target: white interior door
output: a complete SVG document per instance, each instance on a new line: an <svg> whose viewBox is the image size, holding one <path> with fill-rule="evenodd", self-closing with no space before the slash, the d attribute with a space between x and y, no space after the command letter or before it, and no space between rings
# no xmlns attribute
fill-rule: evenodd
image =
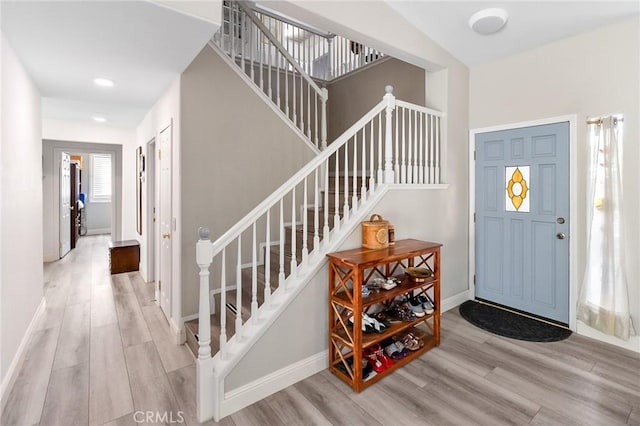
<svg viewBox="0 0 640 426"><path fill-rule="evenodd" d="M172 171L171 167L172 161L171 153L172 139L172 127L171 125L160 132L158 154L160 173L159 204L159 212L160 251L159 274L158 284L161 308L168 320L171 316L172 280L172 234L173 230L172 223L171 193L172 179Z"/></svg>
<svg viewBox="0 0 640 426"><path fill-rule="evenodd" d="M59 257L61 258L65 256L70 250L71 243L70 238L71 234L70 217L71 211L70 188L70 155L64 152L61 154L60 169L60 207L59 222Z"/></svg>
<svg viewBox="0 0 640 426"><path fill-rule="evenodd" d="M155 170L156 148L155 139L147 144L146 167L147 216L147 257L148 261L147 272L147 278L148 282L152 282L156 280L155 268L156 262L156 240L157 230L156 213L157 209L156 176Z"/></svg>

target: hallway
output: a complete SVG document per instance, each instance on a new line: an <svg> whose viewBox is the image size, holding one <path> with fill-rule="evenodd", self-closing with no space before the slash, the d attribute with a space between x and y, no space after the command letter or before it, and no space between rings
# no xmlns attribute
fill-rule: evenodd
<svg viewBox="0 0 640 426"><path fill-rule="evenodd" d="M640 424L640 355L574 334L567 340L550 343L527 342L502 338L473 327L454 308L443 314L441 345L361 393L355 393L337 378L325 370L249 406L221 420L221 425L342 424L382 425L503 424ZM196 425L196 370L193 356L184 345L175 345L163 314L154 301L153 284L145 284L137 272L110 276L108 266L108 236L81 237L78 247L61 260L45 265L45 287L46 307L27 346L27 355L0 419L2 426L60 425L64 426L89 425L183 424Z"/></svg>
<svg viewBox="0 0 640 426"><path fill-rule="evenodd" d="M84 425L132 425L145 418L147 411L167 413L166 422L195 424L195 364L193 356L184 345L175 345L164 315L155 303L153 284L144 283L138 272L110 275L108 256L108 235L81 238L76 249L59 261L45 264L44 271L46 308L38 322L26 352L26 358L7 401L0 423L4 425Z"/></svg>

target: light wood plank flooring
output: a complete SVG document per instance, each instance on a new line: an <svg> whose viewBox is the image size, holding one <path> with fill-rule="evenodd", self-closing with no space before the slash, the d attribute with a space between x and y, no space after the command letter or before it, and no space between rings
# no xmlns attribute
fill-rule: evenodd
<svg viewBox="0 0 640 426"><path fill-rule="evenodd" d="M453 310L443 314L441 345L360 394L356 393L326 370L273 395L222 420L223 425L470 425L528 424L541 425L640 425L640 355L575 335L561 343L534 343L511 340L489 334L470 325ZM29 343L28 353L1 415L1 425L137 425L136 420L145 420L144 414L133 415L138 411L168 413L167 424L184 418L184 424L197 425L195 406L195 363L186 347L174 345L162 312L154 302L153 285L144 283L137 272L110 276L108 269L107 237L80 238L79 247L61 260L45 266L45 292L47 307Z"/></svg>

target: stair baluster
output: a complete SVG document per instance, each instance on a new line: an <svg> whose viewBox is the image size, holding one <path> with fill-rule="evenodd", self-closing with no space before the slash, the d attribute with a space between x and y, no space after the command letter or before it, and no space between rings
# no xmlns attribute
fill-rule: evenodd
<svg viewBox="0 0 640 426"><path fill-rule="evenodd" d="M439 153L441 113L396 100L389 86L382 101L248 214L214 242L209 241L209 231L202 228L196 248L200 285L199 315L196 332L200 340L194 343L193 324L187 323L187 341L198 349L198 410L200 421L213 415L216 419L232 410L225 403L224 379L281 312L293 299L313 272L318 270L327 252L335 249L363 218L369 203L374 202L388 184L401 182L394 178L394 170L398 170L398 152L407 153L417 153L415 161L406 164L419 181L412 168L433 165L434 180ZM209 301L209 269L215 258L215 269L212 275L217 279L219 266L220 310L214 314L219 316L219 327L211 327L211 307ZM279 209L277 244L271 247L271 209ZM235 291L235 326L227 331L227 316L233 309L232 303L227 307L228 291ZM226 270L235 269L235 286L228 286ZM237 258L227 258L225 251L235 243L237 247ZM251 259L250 264L243 265L242 238L252 246L245 249L244 258ZM278 270L277 285L273 291L271 271ZM300 230L296 219L301 207L303 214ZM313 241L311 245L309 222L313 221ZM323 226L320 234L320 208L323 208ZM218 343L213 359L211 342ZM291 209L284 207L285 199L291 202ZM258 251L262 246L266 252L260 257ZM396 114L394 133L392 114Z"/></svg>

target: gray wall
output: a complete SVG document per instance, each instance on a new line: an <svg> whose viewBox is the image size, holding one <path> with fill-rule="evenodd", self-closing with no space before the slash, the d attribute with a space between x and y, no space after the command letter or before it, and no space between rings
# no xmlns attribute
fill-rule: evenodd
<svg viewBox="0 0 640 426"><path fill-rule="evenodd" d="M314 157L313 152L239 76L207 45L181 76L181 159L182 181L181 185L182 209L182 302L183 318L198 312L198 271L195 259L195 248L198 226L210 227L213 241L233 225Z"/></svg>
<svg viewBox="0 0 640 426"><path fill-rule="evenodd" d="M0 381L4 392L9 381L9 369L17 360L19 349L43 296L43 268L42 264L43 248L43 203L41 117L41 99L38 90L24 69L7 40L2 34L1 92L2 96L1 147L0 156L2 168L0 224L1 245L0 250L0 349Z"/></svg>
<svg viewBox="0 0 640 426"><path fill-rule="evenodd" d="M327 87L329 95L328 108L328 143L332 142L359 119L375 105L381 101L385 93L385 86L391 84L394 88L394 94L397 99L425 106L425 70L421 68L394 58L390 58L330 83Z"/></svg>

